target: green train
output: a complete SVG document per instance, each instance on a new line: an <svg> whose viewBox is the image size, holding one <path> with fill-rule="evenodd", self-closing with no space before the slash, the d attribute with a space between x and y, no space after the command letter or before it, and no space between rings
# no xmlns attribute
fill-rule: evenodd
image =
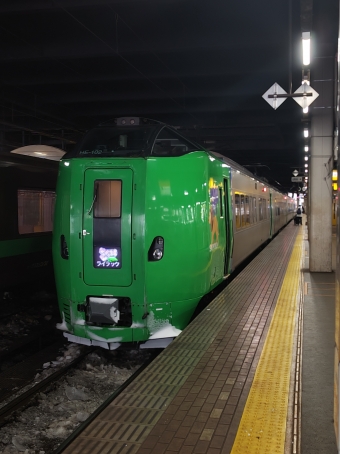
<svg viewBox="0 0 340 454"><path fill-rule="evenodd" d="M55 192L58 170L58 163L54 161L4 152L0 152L0 206L2 214L0 225L0 294L15 293L24 285L26 290L28 285L39 288L49 280L51 288L54 286L54 278L52 260L52 235Z"/></svg>
<svg viewBox="0 0 340 454"><path fill-rule="evenodd" d="M57 290L62 322L59 326L70 341L112 349L119 347L123 343L140 343L142 347L164 347L187 326L201 298L217 286L246 258L269 239L294 217L295 202L232 161L208 151L165 124L135 117L118 118L115 123L96 127L88 132L71 153L67 153L60 162L52 247Z"/></svg>

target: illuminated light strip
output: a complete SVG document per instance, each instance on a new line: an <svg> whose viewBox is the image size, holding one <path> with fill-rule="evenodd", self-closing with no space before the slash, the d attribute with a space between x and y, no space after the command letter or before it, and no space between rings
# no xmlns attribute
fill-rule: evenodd
<svg viewBox="0 0 340 454"><path fill-rule="evenodd" d="M294 339L300 300L300 285L303 238L303 231L298 233L283 283L264 346L236 436L231 454L284 454L285 445L291 370L295 352L293 348L294 344ZM294 442L295 448L299 441L295 438Z"/></svg>

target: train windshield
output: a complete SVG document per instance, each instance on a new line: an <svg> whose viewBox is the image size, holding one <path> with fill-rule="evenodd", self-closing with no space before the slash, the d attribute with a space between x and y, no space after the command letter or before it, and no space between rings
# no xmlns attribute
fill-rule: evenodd
<svg viewBox="0 0 340 454"><path fill-rule="evenodd" d="M146 151L150 146L150 140L154 133L155 128L151 126L145 126L139 127L137 126L132 128L126 127L119 128L115 127L101 127L90 130L76 146L73 151L64 156L64 158L79 157L77 158L86 157L107 157L144 156Z"/></svg>
<svg viewBox="0 0 340 454"><path fill-rule="evenodd" d="M65 159L74 158L80 158L121 157L142 157L153 156L161 157L180 156L193 151L202 149L202 147L191 141L183 137L176 131L164 125L155 125L113 126L103 126L95 128L89 131L77 145L73 151L67 153L63 158Z"/></svg>

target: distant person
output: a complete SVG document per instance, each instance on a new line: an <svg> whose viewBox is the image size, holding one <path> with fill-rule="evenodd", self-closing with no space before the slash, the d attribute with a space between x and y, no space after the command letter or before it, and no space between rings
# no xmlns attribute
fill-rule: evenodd
<svg viewBox="0 0 340 454"><path fill-rule="evenodd" d="M300 205L299 205L296 213L295 220L295 224L298 225L302 225L302 210Z"/></svg>
<svg viewBox="0 0 340 454"><path fill-rule="evenodd" d="M302 213L304 214L305 213L305 209L303 205L302 207Z"/></svg>

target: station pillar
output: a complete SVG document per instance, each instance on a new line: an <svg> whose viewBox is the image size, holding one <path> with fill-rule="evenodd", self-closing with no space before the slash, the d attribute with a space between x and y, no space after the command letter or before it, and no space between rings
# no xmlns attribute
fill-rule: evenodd
<svg viewBox="0 0 340 454"><path fill-rule="evenodd" d="M309 127L311 136L310 143L309 200L308 232L310 252L309 257L309 267L311 272L332 272L332 181L333 159L334 112L334 55L314 57L313 64L311 86L320 94L311 106L310 123Z"/></svg>

